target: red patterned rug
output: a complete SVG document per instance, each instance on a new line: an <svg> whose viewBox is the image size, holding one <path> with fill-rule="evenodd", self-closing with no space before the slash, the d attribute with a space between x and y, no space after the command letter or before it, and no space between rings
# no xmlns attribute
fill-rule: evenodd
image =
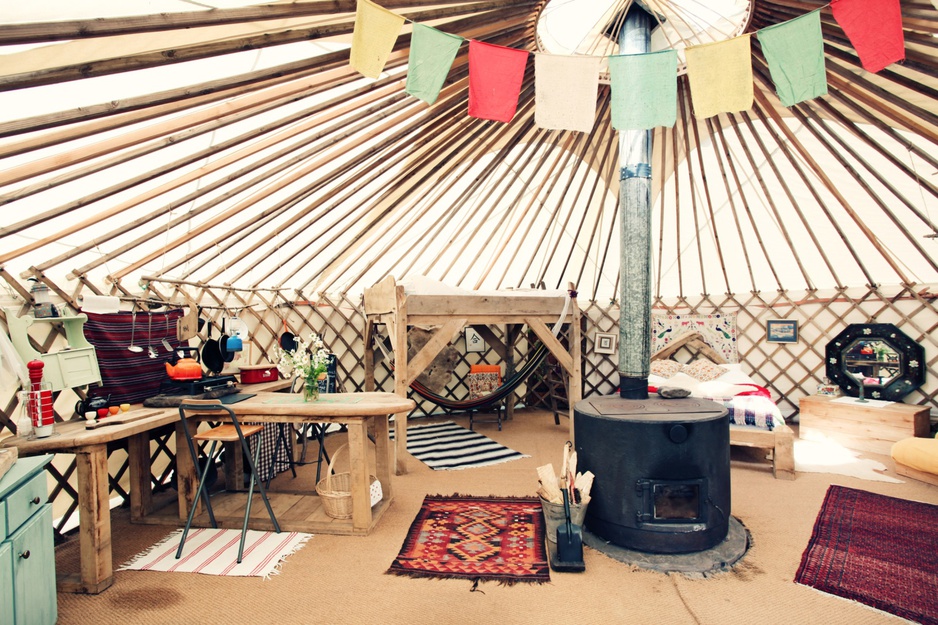
<svg viewBox="0 0 938 625"><path fill-rule="evenodd" d="M938 625L938 528L938 506L895 498L840 486L832 485L829 489L795 579L799 583L842 597L854 600L904 618L927 625Z"/></svg>
<svg viewBox="0 0 938 625"><path fill-rule="evenodd" d="M399 553L387 573L414 577L459 578L480 581L495 580L504 584L523 582L541 583L550 581L548 558L544 540L544 519L538 498L483 497L455 496L449 497L427 495Z"/></svg>

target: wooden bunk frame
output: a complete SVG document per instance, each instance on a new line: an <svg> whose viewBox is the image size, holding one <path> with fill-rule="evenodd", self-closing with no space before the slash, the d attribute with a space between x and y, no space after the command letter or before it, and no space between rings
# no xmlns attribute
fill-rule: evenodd
<svg viewBox="0 0 938 625"><path fill-rule="evenodd" d="M730 444L740 446L772 450L773 475L778 479L795 480L794 447L794 432L788 424L780 423L771 431L744 425L730 425ZM700 333L690 332L673 341L666 347L652 355L651 360L666 360L683 347L691 346L717 364L723 364L727 362L720 353L707 344Z"/></svg>
<svg viewBox="0 0 938 625"><path fill-rule="evenodd" d="M553 295L494 295L408 294L392 275L364 290L364 308L366 317L365 342L365 391L375 390L374 370L375 356L371 338L376 325L383 324L387 327L395 357L394 372L396 394L406 398L411 384L430 364L445 346L466 326L475 326L498 354L511 363L511 345L504 346L486 326L494 324L506 324L509 328L509 336L517 336L516 329L525 324L541 340L569 376L570 438L573 436L573 408L582 396L580 311L573 296L565 321L569 326L569 350L552 334L549 325L555 323L563 312L565 300ZM395 420L396 473L401 474L405 472L407 414L397 414ZM408 360L407 333L411 326L434 327L434 333L421 350Z"/></svg>

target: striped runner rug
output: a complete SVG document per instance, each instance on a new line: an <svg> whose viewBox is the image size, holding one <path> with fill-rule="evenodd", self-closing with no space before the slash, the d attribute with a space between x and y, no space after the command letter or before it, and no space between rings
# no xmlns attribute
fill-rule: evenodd
<svg viewBox="0 0 938 625"><path fill-rule="evenodd" d="M301 548L313 535L299 532L271 532L248 530L241 564L236 563L241 529L192 528L188 534L182 556L178 561L175 556L183 529L176 530L149 549L133 558L117 570L127 570L200 573L209 575L267 577L278 572L284 559Z"/></svg>
<svg viewBox="0 0 938 625"><path fill-rule="evenodd" d="M407 428L407 451L434 470L458 470L497 464L529 456L508 448L479 433L469 430L451 421L427 425L412 425Z"/></svg>

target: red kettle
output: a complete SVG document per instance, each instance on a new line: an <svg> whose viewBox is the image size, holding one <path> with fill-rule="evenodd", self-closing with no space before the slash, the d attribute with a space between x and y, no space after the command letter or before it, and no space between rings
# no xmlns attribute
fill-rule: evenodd
<svg viewBox="0 0 938 625"><path fill-rule="evenodd" d="M191 347L177 347L171 362L164 363L167 373L172 380L181 381L196 380L202 378L202 368L200 363L198 349Z"/></svg>

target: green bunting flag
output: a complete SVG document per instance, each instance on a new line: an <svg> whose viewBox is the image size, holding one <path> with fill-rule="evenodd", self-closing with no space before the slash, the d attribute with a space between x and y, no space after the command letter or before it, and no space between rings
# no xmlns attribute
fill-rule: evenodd
<svg viewBox="0 0 938 625"><path fill-rule="evenodd" d="M461 37L445 33L434 28L415 23L413 28L408 66L408 75L405 88L406 92L432 105L436 100L447 76L460 46L464 40Z"/></svg>
<svg viewBox="0 0 938 625"><path fill-rule="evenodd" d="M768 63L771 76L782 104L787 107L827 94L827 88L820 15L820 10L816 10L798 18L759 30L757 35Z"/></svg>
<svg viewBox="0 0 938 625"><path fill-rule="evenodd" d="M618 130L643 130L658 126L671 127L676 123L677 100L677 53L673 49L654 53L609 57L612 107L612 126Z"/></svg>

